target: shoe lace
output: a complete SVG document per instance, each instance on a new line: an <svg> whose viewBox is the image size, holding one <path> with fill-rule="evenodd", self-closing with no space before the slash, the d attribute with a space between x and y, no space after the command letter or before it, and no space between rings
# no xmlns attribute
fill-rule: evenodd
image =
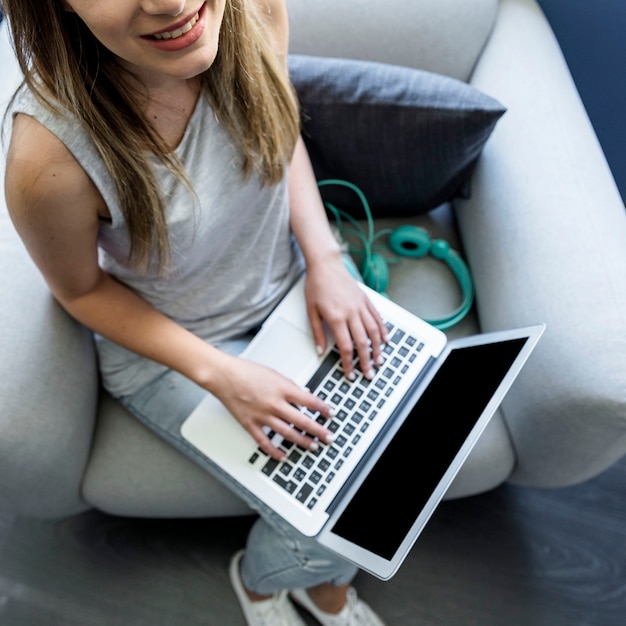
<svg viewBox="0 0 626 626"><path fill-rule="evenodd" d="M376 626L372 621L370 612L365 604L359 600L356 590L353 587L348 590L346 606L344 609L346 617L345 626Z"/></svg>
<svg viewBox="0 0 626 626"><path fill-rule="evenodd" d="M362 612L361 612L357 594L354 588L349 588L347 595L347 600L346 605L342 611L346 618L345 626L366 626L363 620Z"/></svg>
<svg viewBox="0 0 626 626"><path fill-rule="evenodd" d="M256 606L257 616L262 626L294 626L291 617L295 611L287 599L287 594L284 592L274 596L271 601L266 601Z"/></svg>

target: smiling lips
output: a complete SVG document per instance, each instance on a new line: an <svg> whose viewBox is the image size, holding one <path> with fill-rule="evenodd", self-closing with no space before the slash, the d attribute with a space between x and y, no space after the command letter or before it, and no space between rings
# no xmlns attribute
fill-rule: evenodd
<svg viewBox="0 0 626 626"><path fill-rule="evenodd" d="M199 21L200 17L199 13L196 13L188 22L181 27L176 29L172 31L162 32L151 36L157 40L166 40L175 39L185 34L191 30L195 24Z"/></svg>
<svg viewBox="0 0 626 626"><path fill-rule="evenodd" d="M194 45L201 37L205 29L205 23L206 3L204 3L198 12L184 21L180 21L165 29L140 37L147 43L153 47L163 52L177 52L185 50Z"/></svg>

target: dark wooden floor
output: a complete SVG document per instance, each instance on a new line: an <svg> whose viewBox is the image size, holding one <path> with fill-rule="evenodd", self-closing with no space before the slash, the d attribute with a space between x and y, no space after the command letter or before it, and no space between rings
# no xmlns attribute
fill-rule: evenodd
<svg viewBox="0 0 626 626"><path fill-rule="evenodd" d="M355 585L391 626L626 626L626 459L596 479L582 485L554 491L542 491L505 486L487 494L442 504L398 574L388 583L360 574ZM181 521L153 521L121 519L92 512L60 521L46 522L0 516L0 625L5 626L236 626L244 624L225 573L230 555L243 544L251 518Z"/></svg>

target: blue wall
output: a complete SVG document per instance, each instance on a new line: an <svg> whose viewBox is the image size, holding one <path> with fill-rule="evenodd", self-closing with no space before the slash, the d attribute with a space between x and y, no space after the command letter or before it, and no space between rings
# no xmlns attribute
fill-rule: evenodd
<svg viewBox="0 0 626 626"><path fill-rule="evenodd" d="M558 39L619 188L623 200L626 200L626 0L538 0Z"/></svg>

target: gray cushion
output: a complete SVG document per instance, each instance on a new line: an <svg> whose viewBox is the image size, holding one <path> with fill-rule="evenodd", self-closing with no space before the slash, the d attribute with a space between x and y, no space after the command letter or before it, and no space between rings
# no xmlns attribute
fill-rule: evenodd
<svg viewBox="0 0 626 626"><path fill-rule="evenodd" d="M107 393L103 392L101 396L97 425L92 452L82 486L83 497L91 505L110 514L129 516L169 518L174 517L213 517L250 514L251 510L236 496L199 466L184 456L141 423Z"/></svg>
<svg viewBox="0 0 626 626"><path fill-rule="evenodd" d="M375 62L293 55L289 59L291 77L303 110L304 138L318 179L337 178L356 184L366 195L374 215L399 216L426 212L459 195L467 198L469 178L482 148L505 109L499 102L462 81L425 71ZM326 187L322 191L323 197L361 218L362 210L357 198L346 190Z"/></svg>

